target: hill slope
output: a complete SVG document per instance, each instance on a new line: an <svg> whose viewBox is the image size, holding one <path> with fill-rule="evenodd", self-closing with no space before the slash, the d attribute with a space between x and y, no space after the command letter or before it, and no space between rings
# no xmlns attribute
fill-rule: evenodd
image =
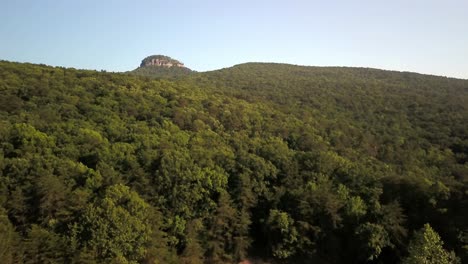
<svg viewBox="0 0 468 264"><path fill-rule="evenodd" d="M4 62L0 62L0 218L2 263L17 262L95 262L234 263L247 257L291 263L396 263L415 253L408 245L419 245L421 234L440 235L445 244L422 245L437 249L439 258L452 258L444 251L453 251L465 261L466 255L468 155L468 81L408 73L391 72L371 69L302 67L292 65L251 63L217 71L191 74L174 80L154 80L126 74L116 74Z"/></svg>
<svg viewBox="0 0 468 264"><path fill-rule="evenodd" d="M468 121L468 80L463 80L404 72L398 72L364 68L328 67L309 67L280 64L256 63L248 63L230 68L201 74L194 78L194 84L201 83L225 94L253 102L261 101L287 112L294 114L299 118L302 112L314 113L318 116L325 116L330 119L339 115L360 125L362 129L373 131L377 129L391 129L387 123L394 119L398 119L399 125L405 125L403 131L387 131L392 135L418 130L419 136L429 137L432 133L431 143L440 143L445 138L440 138L436 130L446 127L451 130L450 137L455 140L466 140L466 125ZM445 142L442 147L447 147L449 143Z"/></svg>

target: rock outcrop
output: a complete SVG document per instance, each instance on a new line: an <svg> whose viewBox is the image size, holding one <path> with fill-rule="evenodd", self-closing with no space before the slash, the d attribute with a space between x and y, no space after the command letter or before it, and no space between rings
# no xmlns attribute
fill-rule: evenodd
<svg viewBox="0 0 468 264"><path fill-rule="evenodd" d="M171 58L167 56L159 55L155 55L147 57L141 62L140 67L144 67L153 66L170 68L171 67L176 67L185 68L184 64L181 62L177 60Z"/></svg>
<svg viewBox="0 0 468 264"><path fill-rule="evenodd" d="M144 58L141 62L140 67L128 73L132 74L154 78L168 78L170 79L185 76L195 72L190 69L185 67L183 63L170 57L162 55L154 55Z"/></svg>

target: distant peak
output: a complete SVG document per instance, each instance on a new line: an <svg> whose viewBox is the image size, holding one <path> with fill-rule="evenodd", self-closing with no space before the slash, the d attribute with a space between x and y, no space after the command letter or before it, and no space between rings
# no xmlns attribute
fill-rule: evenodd
<svg viewBox="0 0 468 264"><path fill-rule="evenodd" d="M140 65L140 67L144 67L153 66L170 68L171 67L176 67L185 68L185 67L183 63L168 56L160 55L153 55L147 57L143 59Z"/></svg>
<svg viewBox="0 0 468 264"><path fill-rule="evenodd" d="M133 73L131 74L156 78L174 78L184 76L192 73L193 71L185 66L183 63L168 56L160 55L153 55L145 58L141 61L140 67L130 72Z"/></svg>

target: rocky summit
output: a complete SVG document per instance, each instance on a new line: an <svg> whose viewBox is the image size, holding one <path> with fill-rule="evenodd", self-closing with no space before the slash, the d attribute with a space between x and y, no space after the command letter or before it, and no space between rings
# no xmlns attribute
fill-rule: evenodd
<svg viewBox="0 0 468 264"><path fill-rule="evenodd" d="M160 55L154 55L146 57L142 60L140 66L136 69L127 73L137 75L144 76L152 78L176 78L187 75L193 73L193 71L185 66L183 63L168 56Z"/></svg>
<svg viewBox="0 0 468 264"><path fill-rule="evenodd" d="M162 55L151 55L153 56L149 56L142 60L140 67L156 66L161 67L168 67L166 68L175 67L180 67L185 68L184 64L181 62L170 57Z"/></svg>

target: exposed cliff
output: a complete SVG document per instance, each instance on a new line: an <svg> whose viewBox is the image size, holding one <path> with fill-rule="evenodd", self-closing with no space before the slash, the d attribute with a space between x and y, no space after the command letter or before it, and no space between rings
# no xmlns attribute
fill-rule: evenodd
<svg viewBox="0 0 468 264"><path fill-rule="evenodd" d="M143 59L139 67L129 73L137 75L150 77L157 78L175 78L193 73L192 69L185 67L183 63L170 57L162 55L153 55L147 57Z"/></svg>
<svg viewBox="0 0 468 264"><path fill-rule="evenodd" d="M184 64L181 62L170 57L162 55L151 55L153 56L149 56L142 60L140 67L156 66L165 67L181 67L185 68Z"/></svg>

